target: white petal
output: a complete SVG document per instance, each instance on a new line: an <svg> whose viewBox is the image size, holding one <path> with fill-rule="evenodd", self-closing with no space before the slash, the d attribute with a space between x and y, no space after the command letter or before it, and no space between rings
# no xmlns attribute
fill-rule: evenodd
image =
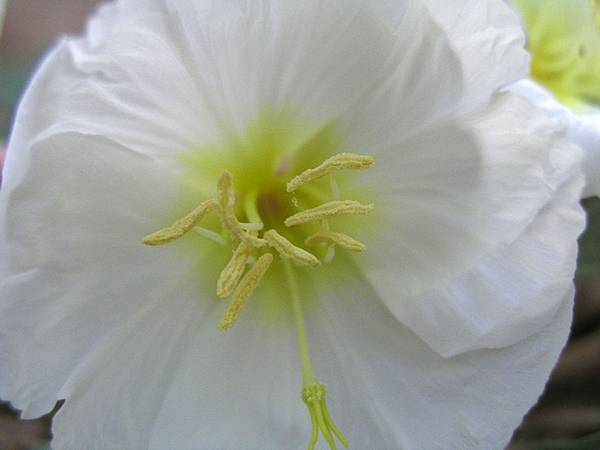
<svg viewBox="0 0 600 450"><path fill-rule="evenodd" d="M447 35L447 39L460 61L463 88L460 110L470 111L487 102L498 89L527 75L529 64L529 57L524 48L525 36L517 14L509 8L503 0L422 0L432 15ZM387 12L390 21L397 23L401 21L404 3L396 0L379 0ZM439 73L448 76L445 70Z"/></svg>
<svg viewBox="0 0 600 450"><path fill-rule="evenodd" d="M310 417L300 397L302 382L298 353L293 332L288 326L265 329L257 314L260 296L253 296L236 325L227 334L217 329L217 325L222 316L222 310L216 311L203 322L201 330L192 342L166 395L152 435L150 448L156 450L168 448L250 450L275 449L305 450L310 436Z"/></svg>
<svg viewBox="0 0 600 450"><path fill-rule="evenodd" d="M172 156L174 151L186 150L197 144L215 136L218 130L208 101L180 48L182 44L172 34L173 25L165 14L149 3L142 7L125 2L103 6L90 22L87 36L83 38L65 38L49 53L33 79L19 108L10 145L17 150L40 138L54 133L75 132L104 136L135 151L159 157Z"/></svg>
<svg viewBox="0 0 600 450"><path fill-rule="evenodd" d="M172 0L168 6L179 22L178 29L195 66L207 87L218 93L223 108L224 122L236 127L245 126L249 118L265 106L277 107L284 106L297 110L313 121L331 120L345 110L376 82L379 75L386 70L387 59L396 39L369 2L354 0L308 0L300 3L276 0L247 1L243 0L197 2Z"/></svg>
<svg viewBox="0 0 600 450"><path fill-rule="evenodd" d="M560 306L566 292L571 289L577 256L577 238L585 226L585 215L578 203L583 181L580 175L569 180L522 235L510 245L503 245L477 263L475 267L444 286L420 297L400 299L388 305L398 317L435 350L443 356L449 356L475 349L506 347L536 333L550 322Z"/></svg>
<svg viewBox="0 0 600 450"><path fill-rule="evenodd" d="M90 23L86 38L63 40L48 56L29 88L18 114L13 139L15 147L52 133L72 131L105 136L136 151L158 157L170 157L174 151L188 150L205 142L217 140L234 129L241 130L265 107L290 107L320 125L336 117L373 85L385 69L388 56L396 38L368 2L333 0L311 0L300 4L272 0L254 1L211 1L141 2L128 0L102 8Z"/></svg>
<svg viewBox="0 0 600 450"><path fill-rule="evenodd" d="M571 172L571 167L579 162L579 153L557 142L558 134L554 123L518 96L502 95L497 98L489 111L460 119L403 141L390 143L384 151L373 153L377 164L373 170L363 172L362 181L368 189L381 194L376 197L377 208L386 223L361 236L370 250L356 259L384 300L397 312L404 298L412 298L439 286L477 264L480 259L502 244L511 244L534 219L540 210L554 195L557 188Z"/></svg>
<svg viewBox="0 0 600 450"><path fill-rule="evenodd" d="M524 80L509 86L510 90L529 99L542 108L552 117L560 119L568 127L569 139L575 144L582 148L584 152L583 168L587 182L586 188L581 197L600 196L600 110L592 107L577 114L570 110L559 102L551 93L532 80Z"/></svg>
<svg viewBox="0 0 600 450"><path fill-rule="evenodd" d="M348 133L348 145L363 152L379 151L381 147L415 134L456 113L463 96L464 84L462 69L458 55L451 47L446 33L435 23L428 10L418 1L413 0L406 2L397 2L389 9L383 3L381 13L398 18L390 22L395 38L395 45L390 51L384 71L373 70L371 77L376 81L373 87L363 94L340 119L342 128Z"/></svg>
<svg viewBox="0 0 600 450"><path fill-rule="evenodd" d="M148 449L154 425L166 395L181 364L186 350L193 342L198 329L203 326L204 313L198 299L190 292L186 292L182 284L165 283L172 289L162 298L155 294L145 297L146 303L120 327L89 353L60 393L66 402L54 419L52 448L58 450L83 449ZM170 434L171 448L183 448L175 445L174 434ZM158 303L153 299L161 299Z"/></svg>
<svg viewBox="0 0 600 450"><path fill-rule="evenodd" d="M77 374L81 367L90 364L102 364L112 356L106 347L111 335L139 320L139 311L152 308L162 301L169 301L176 286L189 276L187 259L170 249L149 249L139 242L143 236L161 226L160 219L176 189L162 167L151 160L105 139L70 134L56 136L38 143L30 151L13 154L13 166L22 166L21 172L26 176L20 182L14 177L7 178L0 199L0 310L0 396L24 411L24 417L34 417L49 412L67 380L78 381Z"/></svg>
<svg viewBox="0 0 600 450"><path fill-rule="evenodd" d="M397 322L376 299L376 294L360 281L345 279L337 291L322 295L320 312L309 319L310 335L316 372L323 383L328 385L328 402L332 416L347 436L352 448L363 448L419 450L499 450L504 448L527 410L535 403L566 340L570 326L573 290L566 295L551 322L540 332L512 346L499 350L481 350L450 358L441 357L407 329Z"/></svg>

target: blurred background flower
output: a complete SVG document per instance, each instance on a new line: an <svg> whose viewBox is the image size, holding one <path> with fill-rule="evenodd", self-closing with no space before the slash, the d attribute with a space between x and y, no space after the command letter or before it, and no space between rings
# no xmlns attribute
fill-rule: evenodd
<svg viewBox="0 0 600 450"><path fill-rule="evenodd" d="M532 55L531 71L532 77L552 92L562 103L571 107L575 110L584 110L588 104L598 103L600 99L600 79L598 75L600 68L600 17L597 13L599 3L594 0L510 0L522 17L527 30L529 49Z"/></svg>
<svg viewBox="0 0 600 450"><path fill-rule="evenodd" d="M600 374L600 276L600 199L588 199L584 203L589 215L588 229L581 239L581 245L575 318L571 340L558 365L539 404L531 411L515 434L510 450L598 450L600 446L600 385L598 381ZM82 32L85 19L101 0L8 1L5 24L0 35L0 166L4 159L4 142L9 131L15 105L33 68L45 50L62 34ZM33 421L20 421L7 404L0 404L0 448L10 450L43 449L49 439L49 427L52 415ZM567 36L563 45L571 45Z"/></svg>

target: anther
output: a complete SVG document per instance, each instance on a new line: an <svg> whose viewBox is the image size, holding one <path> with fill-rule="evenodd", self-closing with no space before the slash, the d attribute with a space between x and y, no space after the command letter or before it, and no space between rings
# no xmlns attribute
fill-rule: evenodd
<svg viewBox="0 0 600 450"><path fill-rule="evenodd" d="M315 267L320 265L320 261L312 254L294 245L288 240L282 236L275 230L272 229L264 233L263 237L265 238L269 246L276 250L282 258L291 260L302 266L308 266Z"/></svg>
<svg viewBox="0 0 600 450"><path fill-rule="evenodd" d="M345 234L331 231L320 231L305 239L304 243L307 245L315 245L321 243L335 244L347 250L358 252L366 251L366 246L359 241Z"/></svg>
<svg viewBox="0 0 600 450"><path fill-rule="evenodd" d="M235 202L235 198L233 190L233 184L231 172L224 171L221 175L218 181L218 185L217 189L221 223L234 237L243 242L245 242L257 248L266 245L266 241L251 235L244 230L236 218L233 207Z"/></svg>
<svg viewBox="0 0 600 450"><path fill-rule="evenodd" d="M217 282L217 296L220 298L226 298L233 292L245 270L246 262L252 251L252 246L244 242L241 242L236 249L226 266L222 271Z"/></svg>
<svg viewBox="0 0 600 450"><path fill-rule="evenodd" d="M205 201L184 217L178 220L170 226L159 230L144 237L142 241L144 244L154 246L163 245L173 241L181 237L192 229L198 222L202 220L205 215L211 211L217 208L217 203L213 198Z"/></svg>
<svg viewBox="0 0 600 450"><path fill-rule="evenodd" d="M266 253L259 258L256 262L244 276L241 280L234 294L232 302L229 306L222 321L219 326L224 331L230 329L236 322L246 302L255 290L273 261L273 255L270 253Z"/></svg>
<svg viewBox="0 0 600 450"><path fill-rule="evenodd" d="M289 227L301 224L322 220L341 215L354 214L366 214L372 211L374 208L374 204L363 205L357 201L349 200L337 200L335 201L331 201L311 209L304 210L289 217L285 220L285 225Z"/></svg>
<svg viewBox="0 0 600 450"><path fill-rule="evenodd" d="M369 169L374 163L374 159L368 156L349 153L339 153L329 158L316 168L309 169L303 172L291 180L287 185L287 192L292 192L307 183L337 171L350 169L354 170Z"/></svg>

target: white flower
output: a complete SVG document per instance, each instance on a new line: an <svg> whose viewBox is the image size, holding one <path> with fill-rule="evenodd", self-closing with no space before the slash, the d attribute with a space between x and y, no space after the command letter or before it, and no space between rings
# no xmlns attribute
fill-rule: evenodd
<svg viewBox="0 0 600 450"><path fill-rule="evenodd" d="M124 1L100 9L83 39L63 39L41 65L20 106L9 147L0 202L0 397L10 400L28 419L48 412L59 398L66 400L53 423L53 449L305 449L319 427L310 422L324 412L319 381L328 385L327 407L353 449L501 449L526 411L536 401L565 341L570 324L577 237L585 221L578 203L582 182L578 151L563 142L556 125L523 99L496 90L525 76L528 62L518 21L501 0L468 0L449 6L447 1L270 0ZM232 236L244 243L236 255L250 263L241 284L248 301L236 317L245 296L238 289L233 300L217 300L216 282L233 253ZM183 236L185 222L164 230L191 211L203 220ZM336 216L315 224L292 224L317 217L321 203ZM317 447L324 448L333 425L324 418ZM224 273L235 282L240 272L233 262ZM344 245L308 245L319 239ZM221 278L219 293L228 293Z"/></svg>
<svg viewBox="0 0 600 450"><path fill-rule="evenodd" d="M532 100L554 117L565 122L568 127L569 139L584 150L584 169L587 183L584 196L600 195L600 2L593 0L511 0L522 16L528 36L528 46L532 56L531 79L518 82L509 89Z"/></svg>

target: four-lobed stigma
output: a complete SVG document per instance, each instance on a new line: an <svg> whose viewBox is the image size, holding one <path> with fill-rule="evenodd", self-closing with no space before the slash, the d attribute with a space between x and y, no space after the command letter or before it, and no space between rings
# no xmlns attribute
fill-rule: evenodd
<svg viewBox="0 0 600 450"><path fill-rule="evenodd" d="M348 443L331 418L326 405L326 388L315 377L310 358L299 290L293 266L312 268L320 266L321 262L315 255L296 245L274 228L262 232L264 226L254 204L244 206L255 214L247 214L251 222L240 222L236 215L236 197L232 174L225 169L218 178L215 196L204 201L189 213L169 226L147 235L142 241L145 245L156 246L171 243L192 230L201 229L201 234L221 243L228 243L218 232L198 227L199 223L209 214L216 214L223 229L236 246L230 259L218 277L216 292L218 298L232 298L218 327L225 331L233 327L237 321L247 301L258 287L273 263L275 255L279 256L284 266L297 333L303 371L303 382L302 399L307 406L312 424L312 434L308 449L312 450L316 444L320 430L331 449L336 450L334 435L347 448ZM335 254L335 246L351 251L361 252L366 250L366 245L345 234L330 230L330 219L344 215L358 215L370 213L375 207L371 204L365 205L353 200L339 200L339 187L332 176L340 170L359 170L371 168L375 162L368 156L341 152L329 158L317 167L306 170L295 177L286 185L286 192L291 193L320 178L330 176L332 200L296 213L283 220L284 230L308 223L318 223L320 229L303 239L306 246L326 244L328 248L324 258L325 262L331 262ZM293 196L289 201L296 206L298 200ZM256 201L256 194L244 198Z"/></svg>

